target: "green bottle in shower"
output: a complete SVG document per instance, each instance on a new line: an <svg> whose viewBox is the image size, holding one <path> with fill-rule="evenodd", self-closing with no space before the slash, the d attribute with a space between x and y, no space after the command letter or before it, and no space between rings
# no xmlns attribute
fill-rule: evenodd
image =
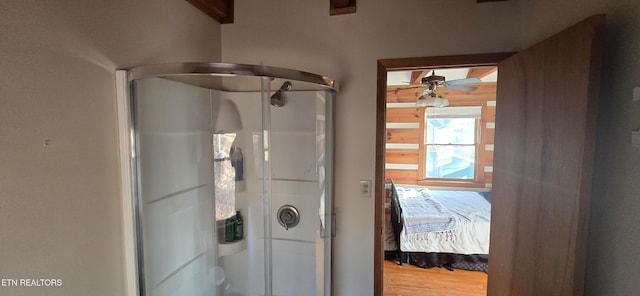
<svg viewBox="0 0 640 296"><path fill-rule="evenodd" d="M235 238L235 224L236 216L228 217L225 221L225 229L224 242L233 242Z"/></svg>
<svg viewBox="0 0 640 296"><path fill-rule="evenodd" d="M243 218L240 212L240 210L237 210L235 217L234 226L235 224L234 239L235 240L239 240L243 239Z"/></svg>

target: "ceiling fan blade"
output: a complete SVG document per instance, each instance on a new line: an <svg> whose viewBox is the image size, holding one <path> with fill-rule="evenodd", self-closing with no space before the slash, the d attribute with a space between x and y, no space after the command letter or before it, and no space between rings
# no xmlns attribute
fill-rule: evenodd
<svg viewBox="0 0 640 296"><path fill-rule="evenodd" d="M444 82L445 85L456 85L474 83L478 83L482 81L478 78L466 78L464 79L459 79L447 81Z"/></svg>
<svg viewBox="0 0 640 296"><path fill-rule="evenodd" d="M469 92L471 92L477 89L477 87L473 86L455 85L446 85L441 87L442 88L451 89L464 91Z"/></svg>

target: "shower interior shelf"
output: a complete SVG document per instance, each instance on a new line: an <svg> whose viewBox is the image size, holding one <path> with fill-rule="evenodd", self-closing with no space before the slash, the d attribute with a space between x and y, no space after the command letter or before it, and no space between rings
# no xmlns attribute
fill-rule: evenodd
<svg viewBox="0 0 640 296"><path fill-rule="evenodd" d="M222 243L218 244L218 254L220 257L227 256L239 253L247 249L247 242L246 238L243 238L243 239L236 241L228 243Z"/></svg>

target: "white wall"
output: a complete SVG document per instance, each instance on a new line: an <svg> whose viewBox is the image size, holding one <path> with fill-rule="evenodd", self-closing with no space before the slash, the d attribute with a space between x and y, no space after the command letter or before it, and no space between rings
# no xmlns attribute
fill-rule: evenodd
<svg viewBox="0 0 640 296"><path fill-rule="evenodd" d="M375 157L375 116L376 60L384 58L448 55L508 51L516 50L520 43L520 1L478 4L470 0L442 0L428 1L418 0L394 1L375 0L358 2L358 13L338 16L329 16L329 4L325 1L297 0L259 1L235 1L235 23L222 26L223 60L227 62L260 63L314 72L337 79L342 89L336 100L336 123L335 192L337 220L337 236L335 241L334 272L334 296L373 295L374 199L360 197L358 189L359 179L373 180Z"/></svg>
<svg viewBox="0 0 640 296"><path fill-rule="evenodd" d="M16 288L0 287L1 295L122 295L124 288L116 127L114 69L161 62L220 59L220 25L184 1L168 0L116 0L112 1L84 0L47 1L3 0L0 4L0 149L0 278L58 278L63 280L63 286L58 288Z"/></svg>
<svg viewBox="0 0 640 296"><path fill-rule="evenodd" d="M640 149L632 147L630 143L630 131L640 129L640 102L632 102L632 88L640 85L640 58L640 3L636 0L578 0L566 1L538 0L525 2L522 12L524 29L524 45L538 41L590 15L601 13L605 13L607 18L605 52L603 63L598 120L597 143L591 206L586 285L586 295L636 295L640 289L640 271L637 267L640 263L640 237L637 230L640 225L640 194Z"/></svg>

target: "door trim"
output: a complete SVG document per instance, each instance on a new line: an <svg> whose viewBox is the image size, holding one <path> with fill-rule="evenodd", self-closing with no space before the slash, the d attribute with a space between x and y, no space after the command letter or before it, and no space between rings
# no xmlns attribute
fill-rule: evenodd
<svg viewBox="0 0 640 296"><path fill-rule="evenodd" d="M117 128L119 152L120 184L121 210L124 262L125 296L134 296L139 295L137 260L136 228L135 223L133 185L131 137L132 132L129 87L129 71L123 70L115 70L117 121Z"/></svg>
<svg viewBox="0 0 640 296"><path fill-rule="evenodd" d="M377 60L376 135L375 194L374 257L374 296L383 296L383 281L384 239L383 234L384 212L384 196L385 192L384 183L385 152L386 132L386 95L387 71L398 70L410 70L424 68L442 68L465 67L495 66L501 61L514 54L513 52L506 52L502 53L495 53L466 55L423 57L387 59Z"/></svg>

